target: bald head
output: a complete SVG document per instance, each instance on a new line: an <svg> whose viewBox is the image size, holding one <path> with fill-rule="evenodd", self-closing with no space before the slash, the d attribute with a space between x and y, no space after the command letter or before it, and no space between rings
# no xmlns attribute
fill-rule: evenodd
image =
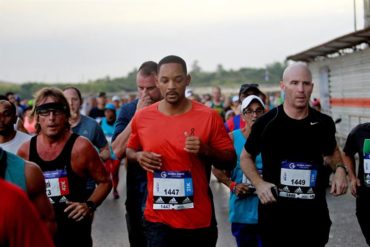
<svg viewBox="0 0 370 247"><path fill-rule="evenodd" d="M310 83L312 80L312 76L311 72L306 64L302 62L296 62L298 63L294 63L288 66L284 71L282 80L286 83L297 77L297 76L304 77L307 79L309 79Z"/></svg>
<svg viewBox="0 0 370 247"><path fill-rule="evenodd" d="M291 117L298 117L306 116L307 110L309 106L309 102L313 89L312 76L310 71L306 64L302 63L295 63L288 66L285 70L283 74L283 79L280 85L285 94L284 107L285 112ZM298 116L294 114L298 112Z"/></svg>

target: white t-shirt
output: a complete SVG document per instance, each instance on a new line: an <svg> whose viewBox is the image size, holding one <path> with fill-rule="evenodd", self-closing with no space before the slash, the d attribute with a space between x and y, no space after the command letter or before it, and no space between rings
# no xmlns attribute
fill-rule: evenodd
<svg viewBox="0 0 370 247"><path fill-rule="evenodd" d="M5 143L0 143L0 147L4 149L3 150L16 154L20 146L25 142L31 139L32 136L29 135L20 131L16 131L16 133L15 137L11 140Z"/></svg>

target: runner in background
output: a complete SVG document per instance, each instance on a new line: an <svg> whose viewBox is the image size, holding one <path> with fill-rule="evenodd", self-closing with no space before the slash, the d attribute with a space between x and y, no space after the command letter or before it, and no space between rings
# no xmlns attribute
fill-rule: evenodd
<svg viewBox="0 0 370 247"><path fill-rule="evenodd" d="M237 156L237 161L236 166L231 172L231 174L226 174L222 171L214 167L212 171L216 178L224 184L230 189L229 212L229 220L231 223L231 227L232 233L236 239L237 245L238 247L242 247L246 246L251 247L257 247L262 246L260 232L258 225L258 196L254 193L255 189L249 180L245 176L240 166L240 155L247 140L253 124L264 112L264 104L260 98L254 95L252 95L245 98L242 103L241 110L241 117L246 123L244 128L235 130L229 133L229 135L233 141ZM256 159L256 164L258 171L262 173L262 160L260 154Z"/></svg>
<svg viewBox="0 0 370 247"><path fill-rule="evenodd" d="M350 184L351 194L356 197L356 216L367 243L370 247L370 211L369 213L370 205L370 123L364 123L357 126L349 133L343 151L344 151L343 160L349 172ZM359 163L357 176L356 173L356 163L355 154L358 154L358 159Z"/></svg>
<svg viewBox="0 0 370 247"><path fill-rule="evenodd" d="M122 106L119 116L116 122L115 130L112 139L113 140L112 147L118 159L122 159L126 157L127 142L131 132L131 120L135 113L156 102L163 98L155 83L157 72L157 63L151 61L147 61L140 66L136 77L136 82L138 93L138 98L131 102ZM143 247L147 246L146 238L144 234L142 223L144 210L147 196L147 192L146 188L147 184L146 173L139 165L136 161L127 160L126 191L126 222L129 235L130 247Z"/></svg>
<svg viewBox="0 0 370 247"><path fill-rule="evenodd" d="M247 96L251 95L255 95L261 98L263 102L265 102L264 100L266 96L259 90L258 85L259 84L242 84L240 88L238 98L239 96L239 102L242 102ZM245 126L245 121L242 120L240 113L238 114L232 118L228 119L225 123L225 127L228 133L229 132L230 132L237 129L246 127Z"/></svg>

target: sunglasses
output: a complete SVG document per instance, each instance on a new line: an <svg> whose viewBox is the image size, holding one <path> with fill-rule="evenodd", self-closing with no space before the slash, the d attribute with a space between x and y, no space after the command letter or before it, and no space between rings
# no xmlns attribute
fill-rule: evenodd
<svg viewBox="0 0 370 247"><path fill-rule="evenodd" d="M65 113L65 111L57 109L41 109L43 110L39 110L38 109L37 114L41 116L46 117L50 115L50 113L53 113L54 116L59 116Z"/></svg>

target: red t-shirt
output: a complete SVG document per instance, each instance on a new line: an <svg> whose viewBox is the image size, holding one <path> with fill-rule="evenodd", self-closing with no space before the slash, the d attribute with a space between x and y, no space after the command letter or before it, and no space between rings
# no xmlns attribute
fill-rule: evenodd
<svg viewBox="0 0 370 247"><path fill-rule="evenodd" d="M218 150L228 150L233 151L233 146L231 140L225 130L222 120L217 112L197 102L193 101L191 110L183 114L174 116L168 116L158 111L158 102L136 113L132 121L132 131L127 146L132 149L152 152L157 153L162 155L162 164L161 171L188 171L192 174L194 208L178 210L163 210L153 209L153 173L147 172L148 183L147 187L148 191L148 195L144 215L145 219L151 222L161 222L175 228L196 229L210 226L212 214L211 200L208 189L209 187L208 179L210 174L206 172L206 164L196 155L185 151L185 131L190 135L198 136L202 142L208 145L213 149Z"/></svg>
<svg viewBox="0 0 370 247"><path fill-rule="evenodd" d="M19 247L50 247L54 246L50 236L40 218L38 213L27 197L26 194L17 187L0 179L0 246Z"/></svg>

